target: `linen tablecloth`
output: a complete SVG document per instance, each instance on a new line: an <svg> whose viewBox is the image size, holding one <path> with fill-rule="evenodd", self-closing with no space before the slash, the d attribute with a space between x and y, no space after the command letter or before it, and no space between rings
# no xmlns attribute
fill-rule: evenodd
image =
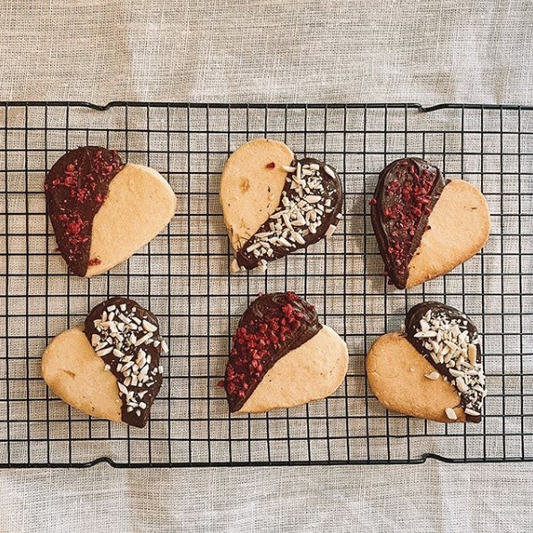
<svg viewBox="0 0 533 533"><path fill-rule="evenodd" d="M113 100L224 102L419 102L426 105L447 102L533 104L533 3L529 1L363 1L253 0L171 1L50 1L10 0L0 3L0 100L85 100L101 104ZM419 466L400 466L114 470L106 466L80 470L5 470L0 472L0 531L258 531L492 531L531 531L533 524L532 464L450 465L431 461Z"/></svg>

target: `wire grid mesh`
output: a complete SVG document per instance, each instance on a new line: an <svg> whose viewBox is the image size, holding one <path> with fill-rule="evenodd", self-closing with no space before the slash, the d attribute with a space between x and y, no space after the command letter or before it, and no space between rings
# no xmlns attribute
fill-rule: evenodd
<svg viewBox="0 0 533 533"><path fill-rule="evenodd" d="M115 103L104 109L88 104L40 103L0 103L0 463L4 466L66 466L91 464L103 460L119 466L177 465L373 463L419 462L430 456L452 461L527 460L533 458L533 110L527 108L445 105L424 114L418 105L211 105ZM46 216L43 181L46 170L68 149L87 144L107 146L119 150L126 161L150 165L165 176L178 195L178 212L170 226L126 263L91 281L67 275ZM248 139L264 136L285 141L298 155L323 159L337 168L345 183L345 218L333 238L271 264L267 274L229 275L231 254L218 199L220 173L229 154ZM170 354L164 358L165 381L145 430L90 418L70 408L48 391L40 376L40 359L47 342L66 328L79 324L94 305L114 294L132 297L153 311L160 319L162 333L169 339ZM447 275L406 293L387 285L370 221L368 204L381 169L393 159L408 155L421 156L441 168L447 177L464 178L483 189L492 213L492 235L483 252ZM329 399L296 408L254 416L229 415L223 389L216 386L224 372L232 333L242 312L258 292L294 290L316 306L322 322L332 326L348 343L350 359L347 379ZM482 331L488 391L483 422L478 425L442 425L387 412L370 393L364 375L364 354L378 335L399 328L409 307L425 299L441 300L469 313Z"/></svg>

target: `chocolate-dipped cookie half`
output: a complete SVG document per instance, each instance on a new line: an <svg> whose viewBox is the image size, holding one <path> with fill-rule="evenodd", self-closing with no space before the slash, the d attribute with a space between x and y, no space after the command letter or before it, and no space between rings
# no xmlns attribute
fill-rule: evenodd
<svg viewBox="0 0 533 533"><path fill-rule="evenodd" d="M477 188L465 181L445 179L438 168L419 158L410 157L393 161L381 172L371 205L371 220L385 266L385 270L391 282L399 289L410 288L448 272L477 253L487 241L490 230L490 216L485 198Z"/></svg>
<svg viewBox="0 0 533 533"><path fill-rule="evenodd" d="M376 340L367 356L366 365L369 384L379 401L389 409L412 416L443 422L480 422L486 393L486 381L483 369L480 339L476 326L466 315L454 308L439 302L425 302L415 306L408 312L404 331L386 334Z"/></svg>
<svg viewBox="0 0 533 533"><path fill-rule="evenodd" d="M297 159L289 148L280 142L263 139L257 139L242 146L231 155L223 171L221 183L221 200L225 219L235 253L231 271L258 269L265 272L268 263L331 236L342 218L341 212L343 200L342 185L336 171L332 166L313 158Z"/></svg>
<svg viewBox="0 0 533 533"><path fill-rule="evenodd" d="M251 413L291 407L327 397L339 387L347 372L348 355L346 344L331 328L320 324L314 307L292 292L261 295L252 303L242 316L233 339L233 345L226 369L225 378L220 384L225 388L231 412Z"/></svg>
<svg viewBox="0 0 533 533"><path fill-rule="evenodd" d="M160 363L160 355L168 351L166 343L160 335L158 319L152 313L129 298L114 297L96 306L86 318L84 326L70 329L55 337L45 350L42 362L42 375L47 384L61 399L75 408L92 416L125 423L142 428L147 423L152 405L161 387L163 368Z"/></svg>
<svg viewBox="0 0 533 533"><path fill-rule="evenodd" d="M44 186L48 212L56 238L58 249L66 262L70 272L79 276L91 277L102 273L127 259L136 251L156 236L171 221L176 209L176 197L165 179L154 170L141 165L124 164L116 151L94 146L84 146L68 152L53 165L46 177Z"/></svg>

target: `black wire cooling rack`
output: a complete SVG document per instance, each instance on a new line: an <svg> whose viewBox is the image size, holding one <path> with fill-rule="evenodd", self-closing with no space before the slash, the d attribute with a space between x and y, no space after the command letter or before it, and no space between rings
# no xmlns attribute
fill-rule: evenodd
<svg viewBox="0 0 533 533"><path fill-rule="evenodd" d="M533 448L533 108L446 104L426 109L416 104L380 105L235 105L112 103L104 107L83 103L0 103L0 462L2 466L87 466L104 460L115 466L266 465L375 463L418 463L430 456L452 462L532 460ZM178 213L168 228L126 263L91 281L67 276L47 220L43 190L44 173L65 151L89 143L116 148L127 161L150 165L165 176L178 195ZM229 275L231 254L218 200L219 176L228 155L246 140L262 136L283 140L299 155L324 159L338 169L345 185L345 219L332 239L273 263L266 274ZM40 357L49 340L66 328L80 323L95 304L112 295L131 296L157 314L171 351L164 361L165 381L148 426L143 430L90 418L68 407L48 391L40 376ZM447 275L406 293L387 286L370 222L368 203L380 171L390 160L407 155L422 156L440 167L448 177L464 178L483 189L492 213L492 237L482 253ZM223 391L216 385L223 375L232 332L242 312L257 293L293 289L316 306L322 322L331 326L348 342L350 357L347 379L329 399L301 407L254 416L229 415ZM382 408L366 386L363 355L377 336L400 327L407 309L426 298L444 301L467 312L482 330L488 391L483 422L478 425L443 425L397 415Z"/></svg>

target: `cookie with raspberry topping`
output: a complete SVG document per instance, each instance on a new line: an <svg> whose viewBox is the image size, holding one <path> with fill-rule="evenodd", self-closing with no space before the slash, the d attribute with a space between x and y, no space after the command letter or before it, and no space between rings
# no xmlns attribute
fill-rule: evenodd
<svg viewBox="0 0 533 533"><path fill-rule="evenodd" d="M250 413L265 412L273 409L288 408L324 398L330 395L339 387L347 372L348 356L346 343L329 327L320 324L314 307L292 292L261 295L252 303L242 316L233 338L233 345L226 368L225 378L220 384L225 388L231 412Z"/></svg>
<svg viewBox="0 0 533 533"><path fill-rule="evenodd" d="M393 161L381 172L374 196L370 202L372 223L389 280L399 289L410 288L447 273L479 252L488 239L490 230L490 215L484 195L475 187L466 181L445 179L438 168L419 158L410 157Z"/></svg>
<svg viewBox="0 0 533 533"><path fill-rule="evenodd" d="M135 164L124 164L116 151L94 146L84 146L68 152L55 163L47 174L44 186L49 216L54 230L59 251L65 260L70 272L82 277L91 277L102 273L127 259L136 251L155 237L170 221L176 210L176 197L165 179L153 169Z"/></svg>

